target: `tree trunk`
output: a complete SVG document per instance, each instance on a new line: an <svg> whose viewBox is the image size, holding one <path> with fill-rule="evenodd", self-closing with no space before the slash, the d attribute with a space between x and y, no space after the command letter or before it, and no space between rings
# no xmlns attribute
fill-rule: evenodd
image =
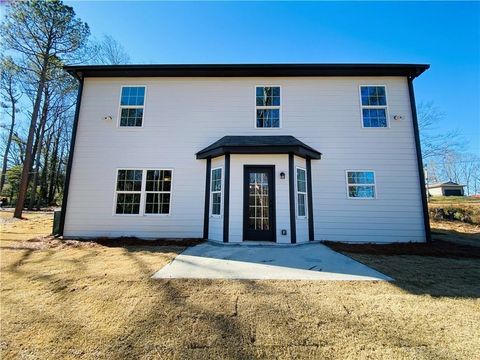
<svg viewBox="0 0 480 360"><path fill-rule="evenodd" d="M48 180L49 186L47 198L47 202L49 205L53 202L55 189L56 177L57 171L56 171L58 159L59 137L60 135L58 134L54 141L53 150L53 152L50 163L49 180L49 182Z"/></svg>
<svg viewBox="0 0 480 360"><path fill-rule="evenodd" d="M37 202L37 208L40 208L40 202L47 203L48 175L49 165L51 145L52 141L51 140L53 135L50 132L46 140L45 147L44 161L40 178L40 196Z"/></svg>
<svg viewBox="0 0 480 360"><path fill-rule="evenodd" d="M38 136L37 152L35 155L35 170L33 176L32 191L30 197L30 202L28 206L28 210L33 210L33 207L37 198L38 176L40 169L40 159L42 156L42 151L43 137L45 134L45 124L47 121L47 116L48 102L45 98L45 102L43 108L42 115L40 119L40 133Z"/></svg>
<svg viewBox="0 0 480 360"><path fill-rule="evenodd" d="M13 134L15 123L15 117L16 107L15 102L16 102L10 90L10 99L12 104L12 108L11 123L5 151L3 158L3 162L1 175L0 180L0 194L2 191L5 183L7 166L8 164L8 155L10 150Z"/></svg>
<svg viewBox="0 0 480 360"><path fill-rule="evenodd" d="M30 124L25 154L25 159L23 166L18 197L13 217L21 219L25 202L29 179L29 173L32 163L32 151L36 127L40 106L42 96L46 81L46 77L49 57L47 53L44 57L43 67L40 76Z"/></svg>
<svg viewBox="0 0 480 360"><path fill-rule="evenodd" d="M45 97L42 110L42 114L40 118L39 130L38 134L37 143L36 153L32 154L35 158L35 168L31 193L29 205L27 210L33 210L36 200L37 190L38 184L40 163L41 157L43 140L45 131L45 127L47 119L49 100L48 88L45 88Z"/></svg>

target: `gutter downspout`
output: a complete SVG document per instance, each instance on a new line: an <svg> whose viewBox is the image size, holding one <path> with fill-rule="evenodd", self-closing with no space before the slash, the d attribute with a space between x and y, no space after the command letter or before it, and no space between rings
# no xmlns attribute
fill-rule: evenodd
<svg viewBox="0 0 480 360"><path fill-rule="evenodd" d="M414 93L413 82L414 76L408 76L408 86L410 101L415 142L417 159L417 163L419 178L419 182L422 202L423 214L424 225L426 241L428 243L432 242L431 236L431 232L429 219L428 206L426 192L426 186L423 165L421 148L419 130L415 99Z"/></svg>
<svg viewBox="0 0 480 360"><path fill-rule="evenodd" d="M63 195L61 212L59 228L58 234L53 235L59 236L63 236L66 216L67 205L69 190L70 181L73 159L78 123L81 102L82 96L84 79L82 74L75 73L75 77L79 80L79 86L78 90L74 120L72 131L72 135L68 160L66 171L66 174L64 186L64 195Z"/></svg>

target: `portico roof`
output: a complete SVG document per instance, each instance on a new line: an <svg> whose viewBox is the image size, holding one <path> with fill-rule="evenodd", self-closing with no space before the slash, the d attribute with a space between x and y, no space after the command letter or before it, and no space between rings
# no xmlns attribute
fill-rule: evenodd
<svg viewBox="0 0 480 360"><path fill-rule="evenodd" d="M292 136L280 135L282 136L225 136L197 153L196 155L197 159L205 159L225 155L226 153L235 154L287 154L292 153L303 158L320 159L321 153Z"/></svg>

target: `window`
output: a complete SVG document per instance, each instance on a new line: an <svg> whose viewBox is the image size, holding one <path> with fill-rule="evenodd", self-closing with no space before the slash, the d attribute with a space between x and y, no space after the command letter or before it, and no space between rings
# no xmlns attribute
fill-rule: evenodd
<svg viewBox="0 0 480 360"><path fill-rule="evenodd" d="M348 198L375 198L375 176L373 171L347 171L347 178Z"/></svg>
<svg viewBox="0 0 480 360"><path fill-rule="evenodd" d="M145 214L170 214L170 209L171 185L172 181L172 170L147 170L145 191L146 193Z"/></svg>
<svg viewBox="0 0 480 360"><path fill-rule="evenodd" d="M361 97L362 123L364 128L380 128L388 126L387 106L386 91L385 86L360 86Z"/></svg>
<svg viewBox="0 0 480 360"><path fill-rule="evenodd" d="M307 198L306 175L306 170L301 168L296 168L297 195L297 217L306 217L306 203Z"/></svg>
<svg viewBox="0 0 480 360"><path fill-rule="evenodd" d="M121 169L117 171L116 194L116 201L115 214L122 215L166 214L170 214L171 193L172 185L172 170L166 170L160 169L156 170L132 169Z"/></svg>
<svg viewBox="0 0 480 360"><path fill-rule="evenodd" d="M141 170L118 170L116 189L116 214L139 214L140 212L141 195L143 171Z"/></svg>
<svg viewBox="0 0 480 360"><path fill-rule="evenodd" d="M274 87L256 86L256 128L280 128L280 87Z"/></svg>
<svg viewBox="0 0 480 360"><path fill-rule="evenodd" d="M142 127L143 123L144 104L145 94L145 86L124 86L121 91L120 110L120 127Z"/></svg>
<svg viewBox="0 0 480 360"><path fill-rule="evenodd" d="M212 210L211 212L212 216L221 216L222 188L222 168L216 168L212 169L211 176L211 196Z"/></svg>

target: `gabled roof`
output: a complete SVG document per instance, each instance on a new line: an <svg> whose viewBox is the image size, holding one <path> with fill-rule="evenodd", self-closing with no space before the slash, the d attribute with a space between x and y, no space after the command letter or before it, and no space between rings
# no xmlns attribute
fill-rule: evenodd
<svg viewBox="0 0 480 360"><path fill-rule="evenodd" d="M428 184L428 188L434 188L446 186L447 187L449 186L464 187L464 185L461 185L457 183L451 181L447 181L449 182L437 183L429 185Z"/></svg>
<svg viewBox="0 0 480 360"><path fill-rule="evenodd" d="M203 159L215 157L223 155L227 153L236 154L286 154L291 153L305 158L320 159L321 153L292 136L225 136L197 153L197 159Z"/></svg>
<svg viewBox="0 0 480 360"><path fill-rule="evenodd" d="M78 78L91 77L253 77L262 76L260 77L325 76L403 76L413 78L417 77L430 67L425 64L389 64L343 63L339 64L299 63L292 64L151 64L129 65L75 65L65 66L64 69L73 76Z"/></svg>

